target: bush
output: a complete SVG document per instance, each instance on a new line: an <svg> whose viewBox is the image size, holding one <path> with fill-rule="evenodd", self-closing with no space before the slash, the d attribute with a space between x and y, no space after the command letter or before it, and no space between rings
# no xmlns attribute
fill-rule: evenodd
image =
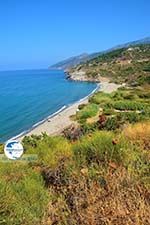
<svg viewBox="0 0 150 225"><path fill-rule="evenodd" d="M123 95L124 99L129 100L135 100L139 97L135 94L129 93L125 95Z"/></svg>
<svg viewBox="0 0 150 225"><path fill-rule="evenodd" d="M78 107L79 110L81 110L87 105L85 104L80 104Z"/></svg>
<svg viewBox="0 0 150 225"><path fill-rule="evenodd" d="M139 98L145 99L149 99L150 97L150 91L140 91L136 94L138 94Z"/></svg>
<svg viewBox="0 0 150 225"><path fill-rule="evenodd" d="M141 118L139 114L135 112L122 112L121 114L121 112L117 114L117 119L120 121L124 122L124 123L128 121L129 123L133 123L137 122L141 120Z"/></svg>
<svg viewBox="0 0 150 225"><path fill-rule="evenodd" d="M93 132L97 129L97 124L95 123L87 124L89 123L84 123L84 125L83 123L81 127L83 134L87 134Z"/></svg>
<svg viewBox="0 0 150 225"><path fill-rule="evenodd" d="M146 66L143 68L143 71L148 72L150 72L150 65Z"/></svg>
<svg viewBox="0 0 150 225"><path fill-rule="evenodd" d="M38 145L36 149L40 163L43 165L51 168L54 169L58 167L60 162L63 161L69 160L71 158L72 154L70 144L67 140L62 137L51 137L47 136L47 137L42 140L42 141L38 143Z"/></svg>
<svg viewBox="0 0 150 225"><path fill-rule="evenodd" d="M115 136L112 132L104 131L98 131L89 136L91 137L87 136L81 139L78 143L73 146L73 151L75 155L75 157L77 161L81 166L85 165L89 165L93 163L103 164L105 168L110 161L112 161L118 164L127 164L135 157L134 152L131 152L132 147L130 145L124 138L120 138L115 140Z"/></svg>
<svg viewBox="0 0 150 225"><path fill-rule="evenodd" d="M78 112L77 113L77 119L82 120L86 120L86 119L91 117L96 116L97 112L98 114L98 109L99 109L97 105L95 104L90 104L86 106L84 108Z"/></svg>
<svg viewBox="0 0 150 225"><path fill-rule="evenodd" d="M147 106L146 104L134 101L131 101L126 100L122 101L117 101L113 103L113 107L118 110L143 110Z"/></svg>
<svg viewBox="0 0 150 225"><path fill-rule="evenodd" d="M113 97L112 98L116 100L123 100L123 93L120 91L116 91L113 95Z"/></svg>
<svg viewBox="0 0 150 225"><path fill-rule="evenodd" d="M64 137L68 139L69 140L74 141L79 139L83 134L82 128L81 127L77 127L77 126L72 125L70 126L65 129L64 129L63 133Z"/></svg>
<svg viewBox="0 0 150 225"><path fill-rule="evenodd" d="M99 92L95 94L89 99L90 104L91 103L98 104L105 103L109 102L111 98L111 95L106 93L100 92Z"/></svg>
<svg viewBox="0 0 150 225"><path fill-rule="evenodd" d="M44 215L45 215L47 207L49 197L48 196L48 192L46 191L42 177L36 172L27 166L23 165L20 165L16 163L9 163L7 164L0 164L0 194L0 224L8 225L21 224L28 225L41 224Z"/></svg>
<svg viewBox="0 0 150 225"><path fill-rule="evenodd" d="M117 119L116 115L115 117L111 117L107 119L105 125L104 124L104 129L109 130L115 130L119 128L121 124L121 122Z"/></svg>
<svg viewBox="0 0 150 225"><path fill-rule="evenodd" d="M141 76L140 78L139 76L137 80L139 85L148 84L150 84L150 76Z"/></svg>
<svg viewBox="0 0 150 225"><path fill-rule="evenodd" d="M107 108L105 107L103 111L104 114L107 115L113 115L115 113L113 109Z"/></svg>
<svg viewBox="0 0 150 225"><path fill-rule="evenodd" d="M24 149L25 151L30 148L34 148L37 147L39 140L43 139L42 138L42 135L33 135L29 136L25 136L22 141L22 143L24 147Z"/></svg>

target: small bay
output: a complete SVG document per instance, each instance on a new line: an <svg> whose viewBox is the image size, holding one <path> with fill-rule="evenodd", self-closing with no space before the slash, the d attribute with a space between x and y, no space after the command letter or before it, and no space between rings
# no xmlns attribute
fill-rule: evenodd
<svg viewBox="0 0 150 225"><path fill-rule="evenodd" d="M33 126L47 117L61 109L62 107L67 106L83 98L91 93L96 87L95 83L82 82L78 82L66 80L65 75L63 71L55 70L45 70L32 70L10 71L1 71L0 74L0 142L3 142L14 136L15 136L33 127Z"/></svg>

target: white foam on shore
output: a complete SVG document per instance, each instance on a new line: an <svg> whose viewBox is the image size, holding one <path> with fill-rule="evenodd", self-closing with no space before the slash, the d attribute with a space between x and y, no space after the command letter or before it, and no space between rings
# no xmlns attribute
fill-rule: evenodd
<svg viewBox="0 0 150 225"><path fill-rule="evenodd" d="M101 86L99 82L97 85L97 86L90 94L76 102L79 103L87 99L99 90L100 86Z"/></svg>
<svg viewBox="0 0 150 225"><path fill-rule="evenodd" d="M71 104L65 105L62 107L57 111L53 113L44 119L40 121L35 124L30 128L13 137L8 140L13 140L21 137L31 132L31 131L45 122L49 119L52 118L57 115L63 111L67 108L68 108L77 103L79 103L87 99L91 96L98 91L101 86L101 85L102 84L98 83L96 88L88 95L81 99Z"/></svg>
<svg viewBox="0 0 150 225"><path fill-rule="evenodd" d="M57 111L49 116L33 125L30 129L28 129L13 137L8 140L13 140L23 136L26 134L27 134L35 128L47 121L49 119L57 115L65 109L68 107L65 105L62 107Z"/></svg>

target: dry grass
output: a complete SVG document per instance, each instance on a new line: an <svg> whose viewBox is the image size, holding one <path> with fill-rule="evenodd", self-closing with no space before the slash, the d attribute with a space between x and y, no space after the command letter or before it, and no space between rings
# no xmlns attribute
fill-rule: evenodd
<svg viewBox="0 0 150 225"><path fill-rule="evenodd" d="M126 170L119 167L113 174L110 170L107 175L103 178L100 177L99 181L90 181L86 175L80 174L80 178L77 176L71 179L68 185L62 188L63 198L60 193L55 194L56 198L52 200L49 206L49 213L46 224L55 224L78 225L146 225L150 224L150 220L149 213L150 209L149 200L149 195L148 191L141 186L134 183L132 179L128 174ZM106 182L101 183L102 178Z"/></svg>
<svg viewBox="0 0 150 225"><path fill-rule="evenodd" d="M131 141L136 144L138 144L141 148L146 150L150 150L150 122L144 122L142 123L136 123L135 125L131 125L126 128L125 128L123 132L126 137Z"/></svg>

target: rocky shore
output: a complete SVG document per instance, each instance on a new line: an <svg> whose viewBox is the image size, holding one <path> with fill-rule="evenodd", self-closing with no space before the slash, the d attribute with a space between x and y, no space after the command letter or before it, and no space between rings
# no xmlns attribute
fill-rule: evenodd
<svg viewBox="0 0 150 225"><path fill-rule="evenodd" d="M109 82L109 79L105 77L100 76L100 75L94 78L90 77L87 76L85 71L78 71L72 72L68 70L68 72L66 69L65 73L66 75L66 79L77 81L82 81L95 82L99 83L104 82Z"/></svg>

